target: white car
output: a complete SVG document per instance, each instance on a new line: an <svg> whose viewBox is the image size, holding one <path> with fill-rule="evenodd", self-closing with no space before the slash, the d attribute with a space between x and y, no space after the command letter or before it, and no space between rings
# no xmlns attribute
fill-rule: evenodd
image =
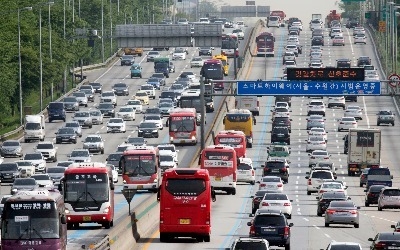
<svg viewBox="0 0 400 250"><path fill-rule="evenodd" d="M118 172L115 166L111 164L107 164L107 166L111 168L112 174L112 178L114 183L118 183Z"/></svg>
<svg viewBox="0 0 400 250"><path fill-rule="evenodd" d="M296 61L285 61L285 67L288 68L296 68L297 66Z"/></svg>
<svg viewBox="0 0 400 250"><path fill-rule="evenodd" d="M342 117L338 122L338 131L347 131L351 128L356 128L358 127L357 120L353 117Z"/></svg>
<svg viewBox="0 0 400 250"><path fill-rule="evenodd" d="M83 148L89 150L89 152L97 152L103 154L104 154L104 141L101 136L102 135L96 134L91 134L93 135L88 135L83 142Z"/></svg>
<svg viewBox="0 0 400 250"><path fill-rule="evenodd" d="M322 136L326 142L328 141L327 137L327 133L324 128L320 128L315 127L313 128L312 128L308 131L308 135L311 136Z"/></svg>
<svg viewBox="0 0 400 250"><path fill-rule="evenodd" d="M372 72L373 71L369 72L365 72L365 81L380 81L380 78L378 73L376 72Z"/></svg>
<svg viewBox="0 0 400 250"><path fill-rule="evenodd" d="M121 118L110 118L108 122L107 123L107 133L111 133L118 132L125 133L126 131L126 122Z"/></svg>
<svg viewBox="0 0 400 250"><path fill-rule="evenodd" d="M302 31L303 30L303 26L301 22L292 22L291 27L297 27L298 28Z"/></svg>
<svg viewBox="0 0 400 250"><path fill-rule="evenodd" d="M325 116L326 110L324 102L320 100L311 100L308 105L307 116L309 116L315 114Z"/></svg>
<svg viewBox="0 0 400 250"><path fill-rule="evenodd" d="M331 38L334 38L336 36L342 36L343 38L343 33L341 29L339 28L332 28L330 35Z"/></svg>
<svg viewBox="0 0 400 250"><path fill-rule="evenodd" d="M176 48L172 56L172 60L186 60L186 52L182 49L178 48L177 50Z"/></svg>
<svg viewBox="0 0 400 250"><path fill-rule="evenodd" d="M353 36L357 35L358 34L365 34L365 30L364 27L354 27L353 32Z"/></svg>
<svg viewBox="0 0 400 250"><path fill-rule="evenodd" d="M179 150L177 150L174 144L161 144L157 146L159 152L163 151L167 151L173 154L175 161L178 162L178 154Z"/></svg>
<svg viewBox="0 0 400 250"><path fill-rule="evenodd" d="M173 168L177 168L178 164L177 161L175 161L173 153L171 151L167 151L166 150L162 151L159 151L159 164L162 172L163 172L168 169Z"/></svg>
<svg viewBox="0 0 400 250"><path fill-rule="evenodd" d="M124 120L134 121L135 119L135 109L133 107L129 106L122 106L117 113L117 117L120 118L122 118Z"/></svg>
<svg viewBox="0 0 400 250"><path fill-rule="evenodd" d="M152 61L154 61L155 57L156 58L162 57L161 56L160 52L156 51L149 51L147 54L147 62Z"/></svg>
<svg viewBox="0 0 400 250"><path fill-rule="evenodd" d="M288 45L291 44L298 45L300 44L299 39L299 38L295 36L292 36L287 39L287 43Z"/></svg>
<svg viewBox="0 0 400 250"><path fill-rule="evenodd" d="M46 166L46 161L42 154L39 152L35 152L37 153L26 153L24 156L23 160L32 162L32 163L35 167L35 172L45 172Z"/></svg>
<svg viewBox="0 0 400 250"><path fill-rule="evenodd" d="M140 100L132 99L130 99L130 101L129 99L125 105L126 106L130 106L134 108L135 109L135 113L142 113L143 111L143 106Z"/></svg>
<svg viewBox="0 0 400 250"><path fill-rule="evenodd" d="M196 57L192 58L192 59L190 63L190 66L191 68L196 67L203 67L204 63L204 59L203 61L202 57Z"/></svg>
<svg viewBox="0 0 400 250"><path fill-rule="evenodd" d="M330 97L328 98L328 102L327 106L328 108L337 107L342 107L343 110L345 110L345 97L343 96L333 96L335 97Z"/></svg>
<svg viewBox="0 0 400 250"><path fill-rule="evenodd" d="M290 117L290 112L292 111L287 108L283 107L278 107L273 110L271 110L273 119L277 117Z"/></svg>
<svg viewBox="0 0 400 250"><path fill-rule="evenodd" d="M311 193L315 193L318 192L320 185L326 181L333 181L335 180L334 176L332 172L328 170L312 170L311 173L307 172L305 173L307 174L305 178L307 179L307 195L311 195Z"/></svg>
<svg viewBox="0 0 400 250"><path fill-rule="evenodd" d="M274 108L284 108L289 109L289 104L286 102L276 102L274 106L276 107Z"/></svg>
<svg viewBox="0 0 400 250"><path fill-rule="evenodd" d="M103 103L111 103L115 106L117 106L117 97L114 92L115 91L104 91L106 92L102 92L100 99L100 102Z"/></svg>
<svg viewBox="0 0 400 250"><path fill-rule="evenodd" d="M311 64L310 62L309 68L323 68L323 63L321 62L312 62Z"/></svg>
<svg viewBox="0 0 400 250"><path fill-rule="evenodd" d="M354 44L361 43L366 44L366 38L365 34L357 34L355 35L354 36Z"/></svg>
<svg viewBox="0 0 400 250"><path fill-rule="evenodd" d="M38 187L53 188L54 186L54 185L53 181L48 174L35 174L31 175L31 178L34 178L38 184L40 186Z"/></svg>
<svg viewBox="0 0 400 250"><path fill-rule="evenodd" d="M237 182L244 182L249 183L252 185L256 184L255 183L255 170L253 166L252 159L250 158L239 158L240 162L237 168Z"/></svg>
<svg viewBox="0 0 400 250"><path fill-rule="evenodd" d="M145 91L147 93L148 97L153 99L153 101L156 97L156 89L153 85L149 84L144 84L140 86L140 90L143 91Z"/></svg>
<svg viewBox="0 0 400 250"><path fill-rule="evenodd" d="M328 181L322 183L317 194L319 199L320 197L321 199L322 194L326 192L340 192L345 194L346 197L347 195L347 186L345 186L340 182L334 182Z"/></svg>
<svg viewBox="0 0 400 250"><path fill-rule="evenodd" d="M348 105L344 113L344 116L347 117L353 117L357 120L362 120L363 113L362 115L362 113L363 109L358 106L352 105Z"/></svg>
<svg viewBox="0 0 400 250"><path fill-rule="evenodd" d="M327 148L327 144L323 136L308 136L310 137L306 140L305 141L307 142L306 147L306 152L311 152L315 150L326 150Z"/></svg>
<svg viewBox="0 0 400 250"><path fill-rule="evenodd" d="M290 203L294 200L290 200L286 194L276 193L266 193L263 198L260 202L259 207L259 209L268 209L279 210L289 219L291 219L292 215L292 204Z"/></svg>
<svg viewBox="0 0 400 250"><path fill-rule="evenodd" d="M286 44L285 51L288 52L293 52L297 57L298 55L298 48L296 44L288 44L287 46Z"/></svg>
<svg viewBox="0 0 400 250"><path fill-rule="evenodd" d="M154 122L156 125L158 129L163 130L163 118L159 115L145 115L143 121L144 122Z"/></svg>
<svg viewBox="0 0 400 250"><path fill-rule="evenodd" d="M284 185L282 179L278 176L263 176L261 180L256 183L259 183L259 190L266 190L276 192L283 192L283 187Z"/></svg>
<svg viewBox="0 0 400 250"><path fill-rule="evenodd" d="M236 35L239 40L243 40L244 38L244 34L243 30L239 29L235 29L231 32Z"/></svg>
<svg viewBox="0 0 400 250"><path fill-rule="evenodd" d="M90 115L92 119L92 124L103 124L103 115L100 110L90 110Z"/></svg>
<svg viewBox="0 0 400 250"><path fill-rule="evenodd" d="M311 46L310 50L310 54L313 52L321 52L322 54L322 50L323 50L321 46L318 46L314 45L316 46Z"/></svg>
<svg viewBox="0 0 400 250"><path fill-rule="evenodd" d="M318 162L328 162L330 161L330 157L331 155L325 150L314 150L313 152L308 154L309 158L309 167L315 166Z"/></svg>
<svg viewBox="0 0 400 250"><path fill-rule="evenodd" d="M322 52L314 51L316 52L312 52L310 53L310 57L311 61L313 59L321 59L322 57Z"/></svg>
<svg viewBox="0 0 400 250"><path fill-rule="evenodd" d="M57 151L58 147L57 147L50 141L46 141L42 142L39 142L36 147L36 152L40 152L42 154L46 161L50 161L55 162L57 161Z"/></svg>
<svg viewBox="0 0 400 250"><path fill-rule="evenodd" d="M335 36L332 40L332 46L345 46L345 41L343 36Z"/></svg>

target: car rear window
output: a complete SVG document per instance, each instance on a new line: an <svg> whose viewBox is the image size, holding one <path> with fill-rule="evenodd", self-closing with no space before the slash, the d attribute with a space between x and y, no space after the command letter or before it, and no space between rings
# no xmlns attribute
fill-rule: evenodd
<svg viewBox="0 0 400 250"><path fill-rule="evenodd" d="M264 242L237 242L235 245L235 246L234 250L252 250L256 249L261 250L268 250Z"/></svg>
<svg viewBox="0 0 400 250"><path fill-rule="evenodd" d="M332 174L330 172L318 171L317 172L313 172L311 178L326 179L330 179L332 178Z"/></svg>
<svg viewBox="0 0 400 250"><path fill-rule="evenodd" d="M240 163L238 167L238 170L250 170L253 168L249 165L244 163Z"/></svg>
<svg viewBox="0 0 400 250"><path fill-rule="evenodd" d="M396 234L388 233L381 233L379 236L379 240L392 240L399 241L400 239L400 234L394 233Z"/></svg>
<svg viewBox="0 0 400 250"><path fill-rule="evenodd" d="M360 250L361 248L359 246L355 245L334 245L330 247L330 250Z"/></svg>
<svg viewBox="0 0 400 250"><path fill-rule="evenodd" d="M383 193L385 196L400 196L400 190L392 189L388 189L390 190L384 190Z"/></svg>
<svg viewBox="0 0 400 250"><path fill-rule="evenodd" d="M283 217L282 216L268 215L258 215L254 220L254 225L257 226L285 226L285 221Z"/></svg>
<svg viewBox="0 0 400 250"><path fill-rule="evenodd" d="M284 162L267 162L266 167L269 168L280 168L284 167Z"/></svg>

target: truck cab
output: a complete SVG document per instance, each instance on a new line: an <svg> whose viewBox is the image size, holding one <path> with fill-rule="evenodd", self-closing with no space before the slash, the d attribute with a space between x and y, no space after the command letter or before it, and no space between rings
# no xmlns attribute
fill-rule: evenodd
<svg viewBox="0 0 400 250"><path fill-rule="evenodd" d="M45 119L44 115L26 115L25 119L24 132L24 139L25 143L35 140L44 141L45 135Z"/></svg>

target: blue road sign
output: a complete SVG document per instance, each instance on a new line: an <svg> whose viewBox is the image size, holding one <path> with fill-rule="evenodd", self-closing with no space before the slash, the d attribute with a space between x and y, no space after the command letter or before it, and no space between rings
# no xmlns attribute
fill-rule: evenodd
<svg viewBox="0 0 400 250"><path fill-rule="evenodd" d="M381 83L377 81L303 81L237 81L237 95L259 96L276 95L306 96L319 96L323 95L328 96L338 96L349 95L366 96L381 95Z"/></svg>

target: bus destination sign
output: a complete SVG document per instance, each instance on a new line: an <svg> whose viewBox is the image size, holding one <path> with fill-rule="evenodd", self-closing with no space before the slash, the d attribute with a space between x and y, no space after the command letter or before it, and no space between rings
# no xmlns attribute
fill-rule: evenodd
<svg viewBox="0 0 400 250"><path fill-rule="evenodd" d="M364 68L287 68L287 80L315 80L320 81L335 80L364 81L365 77L365 72Z"/></svg>

